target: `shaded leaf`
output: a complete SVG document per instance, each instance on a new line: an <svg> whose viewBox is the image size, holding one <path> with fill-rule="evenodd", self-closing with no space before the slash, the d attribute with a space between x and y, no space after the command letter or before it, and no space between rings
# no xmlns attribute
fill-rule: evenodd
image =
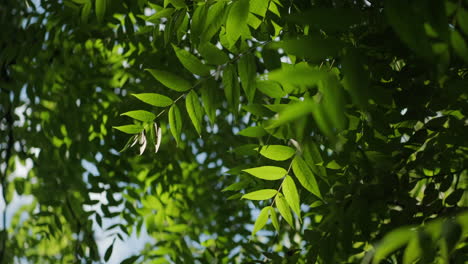
<svg viewBox="0 0 468 264"><path fill-rule="evenodd" d="M300 208L300 204L299 195L295 184L293 179L288 175L284 180L282 184L282 188L284 196L287 202L293 211L300 217L300 212L301 212Z"/></svg>
<svg viewBox="0 0 468 264"><path fill-rule="evenodd" d="M154 106L159 107L166 107L172 104L173 100L170 98L166 96L160 94L154 93L143 93L139 94L131 94L141 101Z"/></svg>
<svg viewBox="0 0 468 264"><path fill-rule="evenodd" d="M223 74L223 82L225 95L229 105L232 109L235 115L237 115L239 106L240 89L237 75L235 66L231 64L230 64L224 69Z"/></svg>
<svg viewBox="0 0 468 264"><path fill-rule="evenodd" d="M267 134L266 133L265 129L262 127L248 127L238 132L238 135L240 135L248 137L262 137Z"/></svg>
<svg viewBox="0 0 468 264"><path fill-rule="evenodd" d="M201 76L206 76L210 74L210 68L204 64L195 56L186 50L185 49L181 49L174 45L172 45L177 57L184 67L192 73Z"/></svg>
<svg viewBox="0 0 468 264"><path fill-rule="evenodd" d="M275 201L276 205L281 215L290 226L294 228L293 222L293 218L291 213L289 205L288 205L286 200L282 194L280 193L277 194Z"/></svg>
<svg viewBox="0 0 468 264"><path fill-rule="evenodd" d="M125 133L130 134L135 134L139 133L143 131L143 127L139 125L125 125L121 126L113 126L113 128Z"/></svg>
<svg viewBox="0 0 468 264"><path fill-rule="evenodd" d="M226 31L227 37L231 46L233 46L238 39L241 35L244 27L246 27L246 22L248 17L249 11L249 0L238 0L233 3L231 7L227 18L226 25Z"/></svg>
<svg viewBox="0 0 468 264"><path fill-rule="evenodd" d="M179 109L176 104L173 104L169 110L169 123L171 132L178 145L179 144L181 139L182 125L182 118L181 113Z"/></svg>
<svg viewBox="0 0 468 264"><path fill-rule="evenodd" d="M252 103L255 95L256 87L256 73L257 71L255 63L255 56L249 53L241 57L238 63L238 73L241 81L242 87L247 98L249 103Z"/></svg>
<svg viewBox="0 0 468 264"><path fill-rule="evenodd" d="M176 75L169 72L153 69L145 69L152 74L152 76L164 85L169 88L175 91L182 92L186 91L192 88L190 82Z"/></svg>
<svg viewBox="0 0 468 264"><path fill-rule="evenodd" d="M194 90L191 90L186 97L186 105L187 111L192 122L198 134L200 135L201 133L202 126L203 110L199 100L198 96Z"/></svg>
<svg viewBox="0 0 468 264"><path fill-rule="evenodd" d="M200 54L204 57L209 64L221 65L226 63L230 60L226 53L219 49L214 45L209 42L207 42L200 46L199 50Z"/></svg>
<svg viewBox="0 0 468 264"><path fill-rule="evenodd" d="M95 10L97 19L99 23L102 23L103 21L104 16L106 11L106 7L107 3L105 2L108 0L96 0L95 3Z"/></svg>
<svg viewBox="0 0 468 264"><path fill-rule="evenodd" d="M279 232L279 224L277 215L275 209L272 207L270 207L270 217L272 221L272 223L277 232Z"/></svg>

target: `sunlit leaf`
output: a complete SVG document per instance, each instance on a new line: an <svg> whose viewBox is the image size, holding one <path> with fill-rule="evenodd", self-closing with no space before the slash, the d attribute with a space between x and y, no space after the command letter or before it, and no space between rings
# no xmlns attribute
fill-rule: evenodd
<svg viewBox="0 0 468 264"><path fill-rule="evenodd" d="M131 94L141 101L156 107L166 107L172 104L173 100L166 96L160 94L154 93L143 93L139 94Z"/></svg>
<svg viewBox="0 0 468 264"><path fill-rule="evenodd" d="M107 0L96 0L95 3L95 10L97 19L101 24L103 21L103 20L106 10Z"/></svg>
<svg viewBox="0 0 468 264"><path fill-rule="evenodd" d="M277 215L275 209L272 207L270 207L270 217L272 221L272 223L277 232L279 232L279 223Z"/></svg>
<svg viewBox="0 0 468 264"><path fill-rule="evenodd" d="M252 232L252 236L253 236L266 225L269 216L270 206L266 206L268 207L264 207L260 212L255 222Z"/></svg>
<svg viewBox="0 0 468 264"><path fill-rule="evenodd" d="M242 196L242 199L255 200L265 200L270 199L273 197L277 194L277 190L271 189L262 189L264 190L260 190L248 193Z"/></svg>
<svg viewBox="0 0 468 264"><path fill-rule="evenodd" d="M114 126L113 128L125 133L130 134L136 134L141 132L142 130L143 132L143 127L139 125L124 125L122 126Z"/></svg>
<svg viewBox="0 0 468 264"><path fill-rule="evenodd" d="M256 73L257 71L255 63L255 57L250 53L241 57L238 63L238 71L242 86L242 87L247 98L250 103L254 101L253 100L255 95L256 87Z"/></svg>
<svg viewBox="0 0 468 264"><path fill-rule="evenodd" d="M120 115L125 115L137 120L144 122L152 122L155 118L156 116L152 113L147 111L141 110L134 110L136 111L131 111L123 113Z"/></svg>
<svg viewBox="0 0 468 264"><path fill-rule="evenodd" d="M403 227L394 230L387 234L379 243L376 248L373 261L372 263L376 264L387 257L391 253L400 248L408 243L411 237L415 235L414 231L407 227Z"/></svg>
<svg viewBox="0 0 468 264"><path fill-rule="evenodd" d="M282 178L286 176L287 172L286 170L280 167L270 166L260 166L262 167L258 167L249 169L242 170L258 178L268 180L277 180Z"/></svg>
<svg viewBox="0 0 468 264"><path fill-rule="evenodd" d="M169 115L168 113L170 129L173 136L177 143L178 144L179 144L181 139L182 125L182 117L179 109L176 104L173 104L169 110Z"/></svg>
<svg viewBox="0 0 468 264"><path fill-rule="evenodd" d="M313 194L320 198L322 198L316 179L311 170L300 156L297 156L293 159L292 164L292 168L295 175L303 187Z"/></svg>
<svg viewBox="0 0 468 264"><path fill-rule="evenodd" d="M172 45L177 57L184 67L192 73L197 75L204 76L209 75L210 73L210 68L204 64L195 56L186 50L185 49L181 49L174 45Z"/></svg>
<svg viewBox="0 0 468 264"><path fill-rule="evenodd" d="M294 228L293 222L293 218L291 213L290 208L286 200L282 194L280 192L276 197L275 202L278 209L278 210L283 218L290 226Z"/></svg>
<svg viewBox="0 0 468 264"><path fill-rule="evenodd" d="M164 85L169 88L175 91L182 92L187 91L187 90L191 89L191 83L186 80L172 73L164 71L153 69L145 69L152 74L152 76Z"/></svg>
<svg viewBox="0 0 468 264"><path fill-rule="evenodd" d="M186 105L187 111L192 122L198 134L200 135L202 130L203 110L199 100L198 96L194 90L192 90L187 94L186 99Z"/></svg>
<svg viewBox="0 0 468 264"><path fill-rule="evenodd" d="M266 133L265 129L261 127L248 127L238 132L238 134L243 136L250 137L262 137L267 134Z"/></svg>
<svg viewBox="0 0 468 264"><path fill-rule="evenodd" d="M269 159L279 161L287 160L293 156L295 152L295 150L287 146L279 145L267 145L265 146L260 147L262 148L257 149L261 155Z"/></svg>
<svg viewBox="0 0 468 264"><path fill-rule="evenodd" d="M289 176L288 177L287 175L282 184L282 188L284 196L287 202L291 208L296 214L296 215L300 217L301 213L299 195L295 184L293 179Z"/></svg>

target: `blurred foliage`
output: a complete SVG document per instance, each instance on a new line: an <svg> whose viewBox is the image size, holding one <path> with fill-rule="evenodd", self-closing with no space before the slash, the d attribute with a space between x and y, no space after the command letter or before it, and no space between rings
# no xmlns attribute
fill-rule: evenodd
<svg viewBox="0 0 468 264"><path fill-rule="evenodd" d="M0 263L104 263L113 256L115 240L127 241L129 235L147 233L153 239L136 255L130 256L121 263L466 263L468 259L468 133L468 79L468 1L418 0L358 1L286 0L119 0L4 0L0 6L0 165L3 207L0 237ZM102 231L114 241L103 249L95 234ZM19 208L11 207L13 200L29 198L33 202ZM31 167L23 178L16 169L30 163ZM8 210L14 210L12 219L7 219Z"/></svg>

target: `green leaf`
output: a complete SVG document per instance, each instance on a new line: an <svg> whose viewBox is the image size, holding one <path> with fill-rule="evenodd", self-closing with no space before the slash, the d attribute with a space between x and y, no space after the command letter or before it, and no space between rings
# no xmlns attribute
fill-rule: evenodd
<svg viewBox="0 0 468 264"><path fill-rule="evenodd" d="M451 32L451 44L454 50L458 56L468 63L468 48L466 44L466 43L461 35L458 31L455 30Z"/></svg>
<svg viewBox="0 0 468 264"><path fill-rule="evenodd" d="M257 86L258 91L259 90L266 95L271 97L274 98L280 98L284 97L288 94L282 89L280 84L274 81L268 80L261 80L263 81L258 81L256 82Z"/></svg>
<svg viewBox="0 0 468 264"><path fill-rule="evenodd" d="M206 4L202 3L196 7L192 17L190 28L191 33L190 35L192 42L192 43L197 44L199 43L201 34L205 24L205 22L207 18L207 12L208 8Z"/></svg>
<svg viewBox="0 0 468 264"><path fill-rule="evenodd" d="M282 84L286 84L301 86L301 85L308 86L312 86L316 85L328 75L328 73L324 71L319 69L315 69L307 65L303 64L298 64L293 66L286 66L280 69L274 70L267 74L269 80L277 81Z"/></svg>
<svg viewBox="0 0 468 264"><path fill-rule="evenodd" d="M343 46L342 42L336 39L330 37L325 39L316 37L312 38L307 36L306 38L296 39L284 40L270 44L269 47L276 49L284 49L287 54L290 54L295 56L307 58L310 61L316 62L320 62L329 57L335 57Z"/></svg>
<svg viewBox="0 0 468 264"><path fill-rule="evenodd" d="M293 179L288 174L284 180L282 184L283 193L285 198L287 202L291 208L296 214L299 218L301 212L300 208L300 204L299 195L295 184Z"/></svg>
<svg viewBox="0 0 468 264"><path fill-rule="evenodd" d="M287 175L287 171L284 169L280 167L272 166L263 166L259 167L242 170L258 178L268 180L277 180L282 178Z"/></svg>
<svg viewBox="0 0 468 264"><path fill-rule="evenodd" d="M248 193L242 196L242 199L255 200L265 200L270 199L276 195L277 194L277 190L271 189L264 189L260 190Z"/></svg>
<svg viewBox="0 0 468 264"><path fill-rule="evenodd" d="M272 223L277 232L279 232L280 227L279 226L278 218L276 212L274 208L270 206L270 216L272 217L270 217L272 221Z"/></svg>
<svg viewBox="0 0 468 264"><path fill-rule="evenodd" d="M192 88L190 82L172 73L164 71L153 69L145 69L152 74L152 76L164 85L169 88L175 91L182 92L186 91Z"/></svg>
<svg viewBox="0 0 468 264"><path fill-rule="evenodd" d="M192 89L186 97L186 105L187 111L192 122L198 134L201 135L202 123L203 114L203 110L199 100L197 93L193 90Z"/></svg>
<svg viewBox="0 0 468 264"><path fill-rule="evenodd" d="M176 104L173 104L169 110L169 120L170 130L173 136L177 143L178 146L179 144L181 139L182 125L182 118L181 113L179 109Z"/></svg>
<svg viewBox="0 0 468 264"><path fill-rule="evenodd" d="M295 175L303 187L313 194L322 199L324 199L322 197L316 180L315 177L310 169L302 158L298 156L296 156L292 162L292 168Z"/></svg>
<svg viewBox="0 0 468 264"><path fill-rule="evenodd" d="M235 66L231 64L230 64L224 69L223 74L223 82L225 95L229 105L236 116L238 114L240 91L240 89L238 79Z"/></svg>
<svg viewBox="0 0 468 264"><path fill-rule="evenodd" d="M107 249L104 256L104 260L107 262L110 258L112 254L113 248L114 243L112 243Z"/></svg>
<svg viewBox="0 0 468 264"><path fill-rule="evenodd" d="M204 24L204 29L200 38L202 43L209 42L214 35L218 32L224 22L226 8L225 7L225 2L223 1L219 1L211 6L208 11L206 18L206 22Z"/></svg>
<svg viewBox="0 0 468 264"><path fill-rule="evenodd" d="M158 107L166 107L172 104L173 100L170 98L166 96L160 94L154 93L143 93L139 94L131 94L141 101L150 105Z"/></svg>
<svg viewBox="0 0 468 264"><path fill-rule="evenodd" d="M207 42L200 46L199 51L203 58L204 57L209 64L220 65L227 63L229 60L229 58L226 53L219 49L214 45L209 42Z"/></svg>
<svg viewBox="0 0 468 264"><path fill-rule="evenodd" d="M265 17L266 11L267 13L269 2L271 1L267 0L256 0L254 1L250 1L250 12L258 15L262 17Z"/></svg>
<svg viewBox="0 0 468 264"><path fill-rule="evenodd" d="M358 51L353 49L348 51L342 62L342 69L344 76L342 83L345 89L348 90L354 103L363 108L367 107L370 92L369 87L370 77L368 72L366 71L364 61L363 63L362 55L358 53Z"/></svg>
<svg viewBox="0 0 468 264"><path fill-rule="evenodd" d="M129 111L121 114L121 116L123 115L128 116L136 120L138 120L144 122L152 122L156 117L153 113L143 110L136 110L134 111Z"/></svg>
<svg viewBox="0 0 468 264"><path fill-rule="evenodd" d="M103 20L106 10L106 1L108 0L96 0L95 3L95 10L97 19L100 24L101 22L102 24Z"/></svg>
<svg viewBox="0 0 468 264"><path fill-rule="evenodd" d="M166 18L171 16L175 11L175 9L173 8L166 8L156 11L156 13L145 19L147 21L155 24L159 24L161 18Z"/></svg>
<svg viewBox="0 0 468 264"><path fill-rule="evenodd" d="M262 146L259 150L257 147L257 151L259 151L261 155L269 159L278 161L282 161L286 160L290 158L295 154L295 150L287 146L279 145L265 145L267 146Z"/></svg>
<svg viewBox="0 0 468 264"><path fill-rule="evenodd" d="M139 133L143 131L143 127L138 125L125 125L121 126L113 126L113 128L118 130L127 134L135 134Z"/></svg>
<svg viewBox="0 0 468 264"><path fill-rule="evenodd" d="M294 228L293 222L293 218L291 213L289 205L288 206L287 202L284 197L281 193L278 193L275 200L276 205L281 215L290 226Z"/></svg>
<svg viewBox="0 0 468 264"><path fill-rule="evenodd" d="M238 132L238 135L240 135L248 137L255 137L259 138L264 136L266 133L265 129L262 127L248 127Z"/></svg>
<svg viewBox="0 0 468 264"><path fill-rule="evenodd" d="M267 206L261 210L255 222L252 232L252 236L253 236L266 225L269 216L270 206Z"/></svg>
<svg viewBox="0 0 468 264"><path fill-rule="evenodd" d="M390 254L396 250L407 244L411 238L415 235L414 231L407 227L403 227L394 230L387 234L379 243L376 248L372 264L376 264L380 263L380 261L384 259Z"/></svg>
<svg viewBox="0 0 468 264"><path fill-rule="evenodd" d="M195 56L186 50L185 49L181 49L174 45L172 45L177 57L184 67L192 73L201 76L206 76L210 74L210 68L204 64Z"/></svg>
<svg viewBox="0 0 468 264"><path fill-rule="evenodd" d="M226 23L226 32L228 40L232 47L241 35L243 31L243 27L246 27L246 22L248 17L249 11L249 0L238 0L233 3L229 12Z"/></svg>
<svg viewBox="0 0 468 264"><path fill-rule="evenodd" d="M252 103L254 99L256 87L256 73L257 71L255 63L255 56L249 53L241 57L238 63L238 71L242 86L242 87L247 98L249 103Z"/></svg>
<svg viewBox="0 0 468 264"><path fill-rule="evenodd" d="M89 18L89 15L91 11L92 6L92 2L91 1L87 1L83 6L81 12L81 22L83 23L87 23Z"/></svg>
<svg viewBox="0 0 468 264"><path fill-rule="evenodd" d="M206 80L202 85L201 92L201 96L203 104L203 106L211 124L213 125L215 124L216 114L216 89L218 89L217 82L210 78L210 79Z"/></svg>
<svg viewBox="0 0 468 264"><path fill-rule="evenodd" d="M266 129L270 129L278 127L282 125L296 120L302 117L309 115L311 112L311 100L305 100L301 102L291 102L290 104L279 106L282 107L279 112L277 119L270 120L266 126ZM271 108L274 105L270 105Z"/></svg>
<svg viewBox="0 0 468 264"><path fill-rule="evenodd" d="M419 245L418 238L417 236L413 236L409 241L408 245L405 250L403 256L403 264L410 264L414 263L417 259L421 257L421 248Z"/></svg>

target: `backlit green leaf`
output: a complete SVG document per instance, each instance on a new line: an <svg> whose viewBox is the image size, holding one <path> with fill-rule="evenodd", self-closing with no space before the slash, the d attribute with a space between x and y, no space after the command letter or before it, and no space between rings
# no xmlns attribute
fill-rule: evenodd
<svg viewBox="0 0 468 264"><path fill-rule="evenodd" d="M242 199L255 200L265 200L269 199L273 197L277 194L277 190L271 189L262 189L264 190L260 190L248 193L242 196Z"/></svg>
<svg viewBox="0 0 468 264"><path fill-rule="evenodd" d="M407 227L403 227L394 230L387 234L379 243L376 248L372 264L378 264L382 260L386 258L389 254L400 248L408 243L411 237L415 235L414 231Z"/></svg>
<svg viewBox="0 0 468 264"><path fill-rule="evenodd" d="M154 106L159 107L166 107L172 104L174 102L168 97L160 94L154 93L143 93L139 94L131 94L141 101Z"/></svg>
<svg viewBox="0 0 468 264"><path fill-rule="evenodd" d="M277 180L282 178L286 176L287 172L286 170L280 167L270 166L263 166L259 167L242 170L258 178L268 180Z"/></svg>
<svg viewBox="0 0 468 264"><path fill-rule="evenodd" d="M182 117L179 109L176 104L173 104L169 110L169 123L171 132L177 143L178 144L179 144L181 139L182 125Z"/></svg>
<svg viewBox="0 0 468 264"><path fill-rule="evenodd" d="M252 103L255 95L256 85L256 73L257 71L255 63L255 58L250 52L239 59L238 66L238 71L242 86L245 94L248 100L248 102Z"/></svg>
<svg viewBox="0 0 468 264"><path fill-rule="evenodd" d="M288 176L287 175L282 184L282 188L284 196L287 202L291 208L296 214L296 215L300 217L300 211L301 213L299 195L296 186L292 177Z"/></svg>
<svg viewBox="0 0 468 264"><path fill-rule="evenodd" d="M274 81L269 80L265 80L263 81L257 81L256 83L258 90L259 90L266 95L271 97L274 98L280 98L284 97L288 94L282 89L280 84Z"/></svg>
<svg viewBox="0 0 468 264"><path fill-rule="evenodd" d="M212 125L216 124L215 123L216 115L216 106L218 102L216 100L216 89L218 89L218 83L212 79L207 79L202 85L201 92L200 90L204 109Z"/></svg>
<svg viewBox="0 0 468 264"><path fill-rule="evenodd" d="M135 134L139 133L143 131L143 127L138 125L125 125L121 126L114 126L113 128L125 133L130 134Z"/></svg>
<svg viewBox="0 0 468 264"><path fill-rule="evenodd" d="M275 209L272 207L270 207L270 217L272 221L272 223L277 232L279 232L279 223L277 215Z"/></svg>
<svg viewBox="0 0 468 264"><path fill-rule="evenodd" d="M198 96L194 90L191 90L186 97L186 105L187 111L192 122L196 130L199 135L201 134L202 126L203 110L199 100Z"/></svg>
<svg viewBox="0 0 468 264"><path fill-rule="evenodd" d="M286 200L282 194L280 192L276 197L275 202L278 209L278 210L283 218L290 226L294 228L293 222L293 218L291 213L290 208Z"/></svg>
<svg viewBox="0 0 468 264"><path fill-rule="evenodd" d="M101 22L102 24L103 20L106 10L107 0L96 0L95 3L95 10L97 19L100 24Z"/></svg>
<svg viewBox="0 0 468 264"><path fill-rule="evenodd" d="M260 212L256 220L253 228L252 235L253 236L260 230L265 226L268 220L269 213L270 209L270 206L266 206L268 207L264 207Z"/></svg>
<svg viewBox="0 0 468 264"><path fill-rule="evenodd" d="M286 160L290 158L295 154L295 150L287 146L279 145L265 145L267 146L263 146L259 149L257 149L260 153L263 156L269 159L278 161L282 161Z"/></svg>
<svg viewBox="0 0 468 264"><path fill-rule="evenodd" d="M239 106L240 88L235 66L231 64L230 64L224 69L223 74L223 82L225 95L229 105L232 109L235 114L237 115Z"/></svg>
<svg viewBox="0 0 468 264"><path fill-rule="evenodd" d="M229 57L226 54L226 53L219 49L214 45L209 42L207 42L200 46L199 51L200 53L206 60L209 64L221 65L226 63L229 61Z"/></svg>
<svg viewBox="0 0 468 264"><path fill-rule="evenodd" d="M190 82L172 73L164 71L153 69L145 69L152 74L152 76L164 85L169 88L175 91L182 92L186 91L192 88Z"/></svg>
<svg viewBox="0 0 468 264"><path fill-rule="evenodd" d="M267 134L266 133L265 129L262 127L248 127L237 133L240 135L248 137L262 137Z"/></svg>
<svg viewBox="0 0 468 264"><path fill-rule="evenodd" d="M136 111L131 111L123 113L120 115L125 115L137 120L144 122L152 122L155 118L156 116L152 113L147 111L141 110L134 110Z"/></svg>
<svg viewBox="0 0 468 264"><path fill-rule="evenodd" d="M188 51L184 49L181 49L174 45L172 45L176 54L177 57L184 67L192 73L201 76L205 76L210 74L210 68L204 64L195 56Z"/></svg>
<svg viewBox="0 0 468 264"><path fill-rule="evenodd" d="M295 175L303 187L313 194L320 198L322 198L317 182L315 178L315 177L310 169L301 157L297 156L296 156L292 162L292 168Z"/></svg>
<svg viewBox="0 0 468 264"><path fill-rule="evenodd" d="M231 46L233 46L238 39L241 35L244 27L246 27L246 22L248 17L249 11L249 0L238 0L233 3L229 12L226 23L226 34Z"/></svg>

